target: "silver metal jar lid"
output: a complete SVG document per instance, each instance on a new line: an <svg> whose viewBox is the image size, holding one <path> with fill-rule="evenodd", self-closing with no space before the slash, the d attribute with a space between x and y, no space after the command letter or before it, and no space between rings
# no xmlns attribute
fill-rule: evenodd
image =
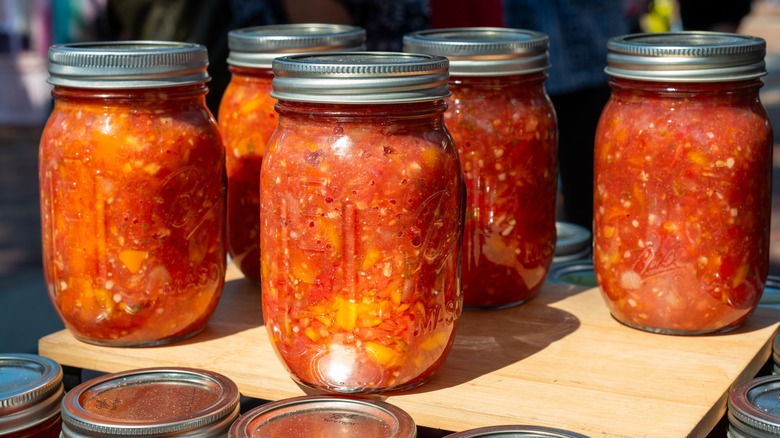
<svg viewBox="0 0 780 438"><path fill-rule="evenodd" d="M548 51L549 42L546 34L534 31L509 28L476 27L472 28L454 28L427 30L415 32L405 35L403 39L403 50L407 52L431 54L448 57L450 61L450 74L454 76L496 76L533 73L547 70L550 66Z"/></svg>
<svg viewBox="0 0 780 438"><path fill-rule="evenodd" d="M780 309L780 276L774 275L768 275L764 285L765 286L759 302L759 306ZM774 350L774 355L776 363L780 366L780 341L776 340Z"/></svg>
<svg viewBox="0 0 780 438"><path fill-rule="evenodd" d="M168 368L146 368L104 375L81 383L66 394L62 402L62 437L69 438L139 436L151 436L224 437L239 414L239 392L235 383L225 376L214 372L189 368L172 367Z"/></svg>
<svg viewBox="0 0 780 438"><path fill-rule="evenodd" d="M769 375L754 378L733 387L729 393L728 406L729 436L734 437L771 437L780 436L780 375Z"/></svg>
<svg viewBox="0 0 780 438"><path fill-rule="evenodd" d="M448 88L448 58L432 55L391 52L340 52L338 53L308 54L279 57L273 60L273 79L271 96L280 100L327 103L367 104L405 103L443 99L450 95Z"/></svg>
<svg viewBox="0 0 780 438"><path fill-rule="evenodd" d="M481 437L504 438L518 438L522 437L543 438L588 438L587 436L577 433L555 428L525 425L505 425L501 426L493 426L478 428L447 435L445 438L474 438Z"/></svg>
<svg viewBox="0 0 780 438"><path fill-rule="evenodd" d="M757 78L766 75L765 57L766 43L762 38L738 34L697 31L635 34L621 36L610 39L607 44L608 51L606 72L612 76L623 78L650 81L698 82L735 81Z"/></svg>
<svg viewBox="0 0 780 438"><path fill-rule="evenodd" d="M60 412L60 403L64 393L62 369L58 363L45 357L31 354L0 354L0 435L11 434L16 431L32 428L37 424L42 423Z"/></svg>
<svg viewBox="0 0 780 438"><path fill-rule="evenodd" d="M554 261L551 266L548 276L548 281L556 283L569 284L590 287L598 287L592 258L582 259L565 260L558 262Z"/></svg>
<svg viewBox="0 0 780 438"><path fill-rule="evenodd" d="M306 438L314 436L340 437L383 438L410 438L416 436L416 425L410 415L394 405L381 401L352 398L344 396L301 396L264 404L245 413L234 423L229 432L229 438L246 438L264 436L282 436L292 438Z"/></svg>
<svg viewBox="0 0 780 438"><path fill-rule="evenodd" d="M591 250L591 234L590 230L577 224L565 222L556 221L556 242L554 262L559 262L584 258L590 254Z"/></svg>
<svg viewBox="0 0 780 438"><path fill-rule="evenodd" d="M64 44L51 46L48 53L50 78L48 82L56 86L76 87L80 88L125 89L166 87L207 82L211 78L207 72L208 62L208 54L205 46L197 44L155 41L122 41L118 42L99 42Z"/></svg>
<svg viewBox="0 0 780 438"><path fill-rule="evenodd" d="M366 32L363 28L356 26L333 24L307 23L295 23L252 27L234 30L228 33L228 43L230 51L227 60L228 64L238 66L270 69L274 58L285 55L299 54L309 52L342 51L356 51L365 49Z"/></svg>

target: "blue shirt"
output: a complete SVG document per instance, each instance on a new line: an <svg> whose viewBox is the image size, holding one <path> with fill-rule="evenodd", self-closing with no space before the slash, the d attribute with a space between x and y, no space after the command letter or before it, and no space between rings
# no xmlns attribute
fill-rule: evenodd
<svg viewBox="0 0 780 438"><path fill-rule="evenodd" d="M629 23L623 10L623 0L504 0L504 10L506 26L510 27L543 32L549 36L549 51L551 67L546 85L549 94L554 95L604 85L608 81L605 72L607 51L606 44L609 38L626 34L629 30Z"/></svg>

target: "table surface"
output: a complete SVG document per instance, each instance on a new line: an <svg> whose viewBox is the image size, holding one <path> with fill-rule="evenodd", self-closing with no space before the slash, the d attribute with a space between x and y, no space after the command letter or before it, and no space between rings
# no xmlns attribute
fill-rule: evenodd
<svg viewBox="0 0 780 438"><path fill-rule="evenodd" d="M674 437L706 435L725 414L730 386L754 377L771 356L772 343L780 321L780 310L760 307L741 328L726 334L688 337L653 334L623 326L611 317L598 289L547 282L535 299L508 310L464 310L452 352L438 374L429 382L413 390L379 397L408 411L419 426L455 431L491 425L520 424L554 427L593 436L628 437ZM313 392L292 382L273 351L262 320L259 287L242 278L240 272L231 265L220 303L205 330L193 338L164 346L144 348L101 347L77 341L66 329L39 339L39 353L68 366L104 372L159 366L188 366L216 371L234 379L243 395L271 401Z"/></svg>

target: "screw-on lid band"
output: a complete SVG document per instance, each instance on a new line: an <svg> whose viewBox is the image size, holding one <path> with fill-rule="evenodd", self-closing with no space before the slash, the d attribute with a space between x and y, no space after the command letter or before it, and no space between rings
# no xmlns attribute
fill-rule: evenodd
<svg viewBox="0 0 780 438"><path fill-rule="evenodd" d="M405 52L433 54L447 57L450 62L450 75L455 76L496 76L533 73L547 70L549 66L548 45L548 37L545 33L519 29L486 27L454 28L419 31L405 35L403 40Z"/></svg>
<svg viewBox="0 0 780 438"><path fill-rule="evenodd" d="M704 82L733 81L759 78L767 73L764 59L766 44L763 39L747 35L711 32L690 31L682 32L633 34L609 39L606 71L609 75L622 78L652 81Z"/></svg>
<svg viewBox="0 0 780 438"><path fill-rule="evenodd" d="M275 25L259 26L235 30L228 32L228 41L230 52L227 59L228 64L245 67L271 69L273 59L280 56L313 52L365 50L366 31L356 26L333 24L305 23Z"/></svg>
<svg viewBox="0 0 780 438"><path fill-rule="evenodd" d="M135 88L152 88L200 83L211 80L207 71L208 61L208 54L205 46L197 44L155 41L125 41L121 42L97 42L54 45L49 50L49 83L58 86L86 88L120 89Z"/></svg>
<svg viewBox="0 0 780 438"><path fill-rule="evenodd" d="M354 104L365 103L379 104L388 103L402 103L443 99L450 95L448 88L448 60L440 56L391 52L343 52L287 56L274 59L273 64L274 75L272 96L281 100L313 102Z"/></svg>

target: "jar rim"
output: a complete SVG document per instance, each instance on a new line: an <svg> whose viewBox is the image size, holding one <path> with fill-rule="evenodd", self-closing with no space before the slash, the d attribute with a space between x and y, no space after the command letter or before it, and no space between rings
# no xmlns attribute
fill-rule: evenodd
<svg viewBox="0 0 780 438"><path fill-rule="evenodd" d="M129 41L72 43L51 45L48 52L49 68L49 83L56 86L111 89L152 88L204 83L209 81L207 48L201 44L160 41L135 40Z"/></svg>
<svg viewBox="0 0 780 438"><path fill-rule="evenodd" d="M639 33L620 36L611 38L607 44L608 51L606 73L612 76L628 79L651 81L702 82L739 81L758 78L766 75L765 55L766 43L764 39L753 36L720 32L698 31L683 31L660 33Z"/></svg>

